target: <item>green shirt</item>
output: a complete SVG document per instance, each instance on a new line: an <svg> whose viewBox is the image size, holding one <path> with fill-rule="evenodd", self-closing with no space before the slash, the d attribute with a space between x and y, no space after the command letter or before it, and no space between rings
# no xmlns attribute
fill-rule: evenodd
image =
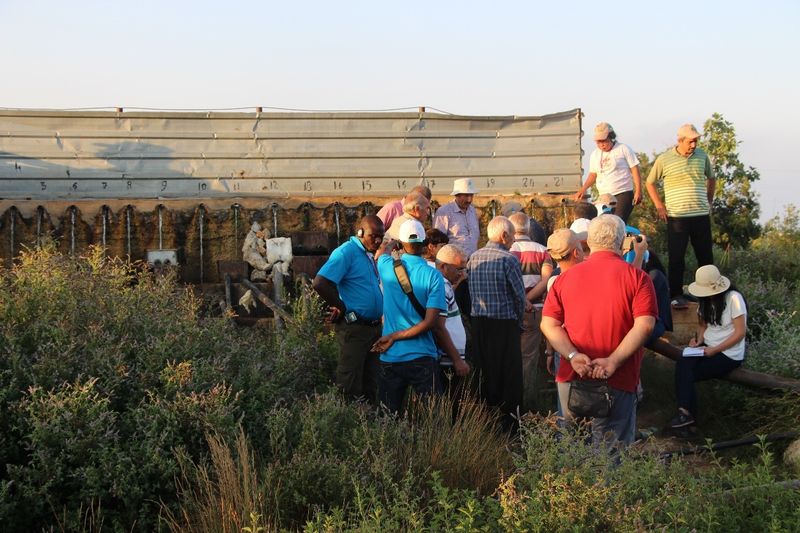
<svg viewBox="0 0 800 533"><path fill-rule="evenodd" d="M654 183L658 180L663 179L666 209L669 217L686 217L708 215L710 211L706 181L714 179L711 163L707 154L698 147L690 157L682 156L675 147L658 156L647 178L647 183Z"/></svg>

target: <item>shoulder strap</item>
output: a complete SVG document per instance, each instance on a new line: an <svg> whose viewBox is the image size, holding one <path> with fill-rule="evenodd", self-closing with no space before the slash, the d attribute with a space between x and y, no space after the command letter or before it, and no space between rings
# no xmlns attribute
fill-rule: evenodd
<svg viewBox="0 0 800 533"><path fill-rule="evenodd" d="M393 263L394 267L394 271L398 281L403 291L408 297L412 305L422 319L425 319L426 311L414 294L413 289L406 268L400 259L394 259Z"/></svg>

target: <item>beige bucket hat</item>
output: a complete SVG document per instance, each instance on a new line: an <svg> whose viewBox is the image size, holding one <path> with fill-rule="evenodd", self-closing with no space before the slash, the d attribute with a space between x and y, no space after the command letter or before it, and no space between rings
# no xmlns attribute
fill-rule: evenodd
<svg viewBox="0 0 800 533"><path fill-rule="evenodd" d="M706 265L697 269L695 276L695 281L688 286L688 290L691 295L698 297L707 297L722 293L728 289L731 285L730 280L726 277L721 275L717 267L713 265Z"/></svg>

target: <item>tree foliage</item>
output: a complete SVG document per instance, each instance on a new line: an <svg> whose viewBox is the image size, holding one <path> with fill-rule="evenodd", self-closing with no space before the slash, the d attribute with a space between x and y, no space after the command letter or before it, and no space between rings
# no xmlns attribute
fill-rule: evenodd
<svg viewBox="0 0 800 533"><path fill-rule="evenodd" d="M737 248L747 248L752 240L759 236L761 230L758 220L760 208L756 194L750 186L761 177L759 173L753 166L747 166L741 161L737 150L740 143L737 139L734 126L719 113L714 113L711 118L705 121L700 144L710 157L717 182L715 198L712 206L713 236L715 243L724 248L731 246Z"/></svg>

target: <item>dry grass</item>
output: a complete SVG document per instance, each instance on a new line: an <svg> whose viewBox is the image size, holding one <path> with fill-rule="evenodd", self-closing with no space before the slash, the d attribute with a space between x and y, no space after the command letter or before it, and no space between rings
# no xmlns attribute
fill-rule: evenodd
<svg viewBox="0 0 800 533"><path fill-rule="evenodd" d="M401 444L399 452L401 463L408 464L413 470L439 471L445 486L456 488L468 488L477 490L480 494L488 494L495 490L502 476L513 468L508 434L502 431L498 414L473 397L466 395L458 399L454 414L453 401L446 396L432 396L416 402L410 416L411 440Z"/></svg>
<svg viewBox="0 0 800 533"><path fill-rule="evenodd" d="M222 438L216 435L207 435L212 464L198 464L189 460L182 461L182 474L178 482L181 499L181 508L178 514L162 505L162 516L170 531L206 533L211 532L230 533L271 531L275 529L265 522L265 500L263 487L259 483L252 451L244 433L241 429L232 450Z"/></svg>

